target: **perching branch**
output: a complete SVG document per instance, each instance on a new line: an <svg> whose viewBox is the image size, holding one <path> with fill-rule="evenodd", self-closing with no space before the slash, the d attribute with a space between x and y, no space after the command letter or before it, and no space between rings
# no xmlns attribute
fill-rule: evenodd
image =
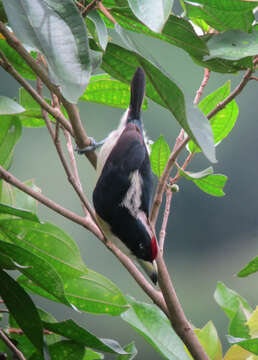
<svg viewBox="0 0 258 360"><path fill-rule="evenodd" d="M91 144L91 140L87 135L82 125L78 110L76 105L69 103L63 96L58 86L54 85L51 81L47 73L37 62L23 46L16 36L7 29L3 22L0 21L0 33L5 37L7 42L25 61L30 67L46 86L50 92L55 94L63 104L68 114L74 133L75 140L78 147L82 148L86 147ZM95 152L86 152L86 156L94 167L96 167L97 156ZM38 99L34 99L38 102Z"/></svg>
<svg viewBox="0 0 258 360"><path fill-rule="evenodd" d="M7 346L19 360L26 360L26 359L22 353L13 343L4 332L1 328L0 330L0 337Z"/></svg>

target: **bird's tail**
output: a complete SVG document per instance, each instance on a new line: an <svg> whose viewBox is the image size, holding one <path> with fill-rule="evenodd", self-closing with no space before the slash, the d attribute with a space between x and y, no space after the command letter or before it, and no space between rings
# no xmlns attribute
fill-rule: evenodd
<svg viewBox="0 0 258 360"><path fill-rule="evenodd" d="M140 264L143 269L150 278L155 285L157 284L158 276L156 261L154 260L152 263L147 261L142 260L138 258L137 259L138 263Z"/></svg>
<svg viewBox="0 0 258 360"><path fill-rule="evenodd" d="M129 114L128 114L131 119L138 119L140 118L142 102L143 102L145 91L145 74L142 68L138 67L131 82L131 97L130 101Z"/></svg>

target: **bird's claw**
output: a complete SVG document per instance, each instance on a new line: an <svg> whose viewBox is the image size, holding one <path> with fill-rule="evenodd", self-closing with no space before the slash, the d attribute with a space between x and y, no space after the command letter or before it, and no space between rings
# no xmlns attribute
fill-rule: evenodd
<svg viewBox="0 0 258 360"><path fill-rule="evenodd" d="M91 144L83 148L75 147L75 151L79 154L82 155L80 154L85 154L86 152L90 152L95 150L98 146L98 144L95 140L94 138L90 137L88 138L91 140Z"/></svg>

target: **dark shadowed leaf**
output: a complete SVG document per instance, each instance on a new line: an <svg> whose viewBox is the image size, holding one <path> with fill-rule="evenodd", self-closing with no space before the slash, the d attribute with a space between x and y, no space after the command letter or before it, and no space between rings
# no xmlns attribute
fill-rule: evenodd
<svg viewBox="0 0 258 360"><path fill-rule="evenodd" d="M65 98L71 102L76 103L79 97L85 89L89 80L91 71L91 63L86 26L75 4L72 0L63 0L61 3L54 0L35 0L32 2L28 0L22 0L18 2L15 0L3 0L4 5L10 25L19 39L25 44L40 51L45 57L54 83L61 87L61 91Z"/></svg>
<svg viewBox="0 0 258 360"><path fill-rule="evenodd" d="M41 257L52 265L62 278L73 277L79 276L87 272L87 269L83 263L76 243L70 238L70 236L57 227L49 223L38 223L23 219L8 219L6 220L0 220L0 227L2 234L7 237L9 241Z"/></svg>
<svg viewBox="0 0 258 360"><path fill-rule="evenodd" d="M53 323L43 322L43 326L50 331L77 342L80 344L100 351L117 354L127 354L128 352L122 349L122 348L117 341L109 339L102 339L97 337L85 329L78 325L71 319L60 322Z"/></svg>
<svg viewBox="0 0 258 360"><path fill-rule="evenodd" d="M130 298L129 301L131 308L120 316L127 322L139 333L166 359L173 360L177 359L184 360L189 360L189 356L187 354L183 344L172 328L167 318L161 310L156 306L136 301Z"/></svg>
<svg viewBox="0 0 258 360"><path fill-rule="evenodd" d="M19 284L12 278L6 273L0 269L0 295L4 301L6 306L20 327L31 342L39 351L43 351L43 331L41 321L38 313L36 308L31 299Z"/></svg>
<svg viewBox="0 0 258 360"><path fill-rule="evenodd" d="M167 20L172 10L173 0L128 0L128 3L135 16L149 28L155 32L161 32L163 27Z"/></svg>
<svg viewBox="0 0 258 360"><path fill-rule="evenodd" d="M25 109L19 104L13 100L9 98L4 96L0 96L0 115L7 115L20 113L25 111Z"/></svg>
<svg viewBox="0 0 258 360"><path fill-rule="evenodd" d="M84 346L75 342L63 340L53 344L48 347L50 355L52 360L83 360L86 351ZM30 358L29 360L44 360L43 356L39 355L38 353L34 353Z"/></svg>
<svg viewBox="0 0 258 360"><path fill-rule="evenodd" d="M246 265L237 275L239 277L245 277L258 271L258 256L257 256Z"/></svg>

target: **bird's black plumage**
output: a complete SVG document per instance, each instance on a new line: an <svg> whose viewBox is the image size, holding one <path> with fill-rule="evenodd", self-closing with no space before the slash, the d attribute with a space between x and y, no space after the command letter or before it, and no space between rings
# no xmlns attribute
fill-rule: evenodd
<svg viewBox="0 0 258 360"><path fill-rule="evenodd" d="M128 190L131 185L131 174L135 171L139 171L139 175L145 178L145 182L142 185L141 204L140 208L148 217L151 199L153 180L148 153L139 130L136 125L128 123L126 126L115 147L111 152L102 171L93 193L93 200L95 209L98 215L110 225L113 233L138 257L147 261L152 261L152 253L150 243L150 237L142 223L139 219L137 221L127 208L122 204ZM124 231L125 227L128 231Z"/></svg>

